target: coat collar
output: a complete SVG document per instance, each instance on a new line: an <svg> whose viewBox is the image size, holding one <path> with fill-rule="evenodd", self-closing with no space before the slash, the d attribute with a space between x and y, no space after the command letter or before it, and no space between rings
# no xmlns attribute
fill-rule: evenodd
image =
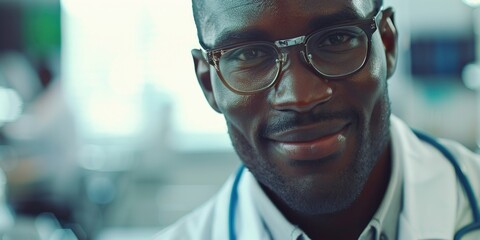
<svg viewBox="0 0 480 240"><path fill-rule="evenodd" d="M404 172L403 209L400 215L399 226L399 239L451 239L454 234L455 228L457 197L457 193L456 176L452 166L439 151L432 146L418 139L410 129L396 117L392 116L391 121L391 132L393 148L393 153L399 158L403 165Z"/></svg>

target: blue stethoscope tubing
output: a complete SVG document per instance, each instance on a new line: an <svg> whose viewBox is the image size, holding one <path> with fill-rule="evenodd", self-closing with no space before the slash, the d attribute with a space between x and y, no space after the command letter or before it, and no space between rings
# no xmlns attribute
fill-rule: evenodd
<svg viewBox="0 0 480 240"><path fill-rule="evenodd" d="M458 162L449 150L448 150L435 139L423 133L413 130L415 134L419 139L432 145L446 157L453 166L458 179L464 190L471 208L473 217L473 221L455 233L454 240L459 240L468 233L480 229L480 214L479 207L475 198L474 192L468 179L462 170ZM238 201L238 186L243 172L246 167L242 164L238 169L233 182L229 205L228 218L228 231L230 240L236 240L235 225L235 212Z"/></svg>

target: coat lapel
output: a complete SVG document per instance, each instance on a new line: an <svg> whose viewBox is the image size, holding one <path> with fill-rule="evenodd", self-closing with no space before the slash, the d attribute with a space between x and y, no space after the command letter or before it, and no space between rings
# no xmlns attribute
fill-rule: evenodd
<svg viewBox="0 0 480 240"><path fill-rule="evenodd" d="M396 138L394 146L399 148L394 151L400 151L404 170L403 195L403 207L400 218L399 225L399 239L452 239L455 229L457 198L458 193L456 176L453 168L440 152L428 143L423 142L416 137L410 129L403 124L396 129Z"/></svg>

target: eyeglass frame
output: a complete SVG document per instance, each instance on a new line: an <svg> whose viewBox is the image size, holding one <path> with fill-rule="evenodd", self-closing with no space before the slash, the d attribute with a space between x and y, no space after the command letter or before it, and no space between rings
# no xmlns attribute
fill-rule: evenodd
<svg viewBox="0 0 480 240"><path fill-rule="evenodd" d="M306 35L273 41L251 41L233 44L211 49L201 49L203 56L207 62L215 68L218 76L225 86L231 91L241 95L245 95L257 93L265 90L273 86L277 81L281 72L283 71L283 64L287 59L287 54L280 49L303 44L303 50L300 51L306 63L312 68L323 78L335 80L334 79L343 78L356 73L362 69L369 58L371 50L371 42L373 34L377 31L380 20L380 16L383 11L383 7L380 6L374 16L369 18L351 21L320 28ZM312 64L311 55L307 56L307 49L308 41L311 37L319 32L328 31L328 30L348 26L354 26L358 27L366 34L368 47L365 58L361 65L355 70L349 73L337 76L329 76L321 72ZM277 53L277 57L276 62L279 63L278 69L276 74L269 84L259 89L251 91L241 91L230 86L223 76L220 70L219 63L220 59L224 54L232 49L243 46L253 45L254 44L265 44L273 47Z"/></svg>

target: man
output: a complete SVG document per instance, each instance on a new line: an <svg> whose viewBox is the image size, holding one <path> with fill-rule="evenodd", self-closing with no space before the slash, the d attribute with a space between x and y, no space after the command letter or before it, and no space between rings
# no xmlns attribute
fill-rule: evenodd
<svg viewBox="0 0 480 240"><path fill-rule="evenodd" d="M246 169L240 170L235 179L231 179L215 197L201 208L159 234L157 239L451 239L457 231L471 222L473 214L462 185L457 179L453 166L439 150L427 141L421 140L398 118L391 116L386 82L394 72L397 60L397 33L391 8L383 8L381 0L223 0L193 0L193 6L199 39L203 50L192 50L197 78L208 102L214 110L224 115L232 142ZM480 157L452 142L441 141L466 171L478 200L480 193ZM467 239L480 239L480 233L466 235Z"/></svg>

